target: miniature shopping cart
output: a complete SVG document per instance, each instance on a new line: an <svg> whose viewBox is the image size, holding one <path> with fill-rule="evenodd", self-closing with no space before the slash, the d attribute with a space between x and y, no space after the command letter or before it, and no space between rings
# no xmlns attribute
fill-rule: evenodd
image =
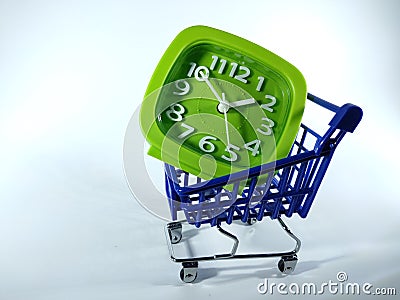
<svg viewBox="0 0 400 300"><path fill-rule="evenodd" d="M172 261L183 264L179 277L185 282L193 282L197 277L198 262L203 261L229 259L260 258L279 257L278 269L285 274L290 274L295 268L297 261L297 254L302 243L290 230L282 220L282 216L289 218L296 214L303 218L307 216L331 159L336 148L347 132L353 132L361 120L362 116L362 111L360 107L350 104L346 104L340 107L308 93L307 99L322 107L335 113L329 124L328 130L321 134L302 123L297 136L287 157L270 163L233 174L206 181L196 178L193 184L193 176L166 163L165 171L166 190L173 222L167 224L166 229L168 245ZM296 243L294 249L286 252L251 254L236 254L239 242L237 237L221 227L222 223L230 224L236 219L248 224L262 220L266 217L278 220L282 228ZM207 256L178 258L174 252L174 244L179 243L182 237L182 222L178 222L178 212L183 213L188 223L199 227L205 224L216 226L219 232L233 241L233 246L230 253ZM223 208L217 215L214 211Z"/></svg>

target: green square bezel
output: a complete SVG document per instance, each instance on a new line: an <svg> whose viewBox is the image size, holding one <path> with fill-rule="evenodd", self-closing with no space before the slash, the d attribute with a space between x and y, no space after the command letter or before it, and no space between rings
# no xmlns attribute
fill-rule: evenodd
<svg viewBox="0 0 400 300"><path fill-rule="evenodd" d="M171 43L160 60L152 76L145 93L145 97L167 84L170 73L175 67L181 55L187 50L200 45L213 45L240 53L249 58L263 65L277 73L284 79L289 88L290 100L285 126L276 142L276 159L286 157L292 145L298 131L304 109L306 96L306 83L304 78L300 71L291 64L277 55L264 48L238 36L216 29L205 26L194 26L181 31ZM140 123L147 140L152 146L150 149L149 154L161 160L161 151L158 146L165 137L165 135L154 121L156 109L156 101L150 101L142 105L140 114L141 118ZM170 157L164 153L162 159L169 164L180 167L184 170L194 174L198 173L197 168L193 169L192 161L198 159L200 153L191 151L190 149L182 149L178 158ZM232 168L222 164L218 166L213 177L225 175L232 171Z"/></svg>

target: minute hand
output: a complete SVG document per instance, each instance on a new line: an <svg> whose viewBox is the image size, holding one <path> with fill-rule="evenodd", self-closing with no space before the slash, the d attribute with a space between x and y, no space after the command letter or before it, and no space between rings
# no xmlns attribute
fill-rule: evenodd
<svg viewBox="0 0 400 300"><path fill-rule="evenodd" d="M202 78L206 83L219 102L225 104L229 104L221 98L218 93L215 89L214 87L207 77L203 76Z"/></svg>

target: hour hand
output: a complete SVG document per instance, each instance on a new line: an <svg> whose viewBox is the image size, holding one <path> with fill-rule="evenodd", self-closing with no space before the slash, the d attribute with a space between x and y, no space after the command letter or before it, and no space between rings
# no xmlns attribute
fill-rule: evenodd
<svg viewBox="0 0 400 300"><path fill-rule="evenodd" d="M254 98L248 98L250 99L245 99L232 102L226 104L230 105L228 106L230 107L238 107L247 105L252 104L256 102Z"/></svg>
<svg viewBox="0 0 400 300"><path fill-rule="evenodd" d="M256 103L256 100L253 98L245 99L232 102L226 102L224 93L222 93L223 97L223 102L220 102L220 103L217 108L220 113L226 112L231 108L239 107L251 104Z"/></svg>

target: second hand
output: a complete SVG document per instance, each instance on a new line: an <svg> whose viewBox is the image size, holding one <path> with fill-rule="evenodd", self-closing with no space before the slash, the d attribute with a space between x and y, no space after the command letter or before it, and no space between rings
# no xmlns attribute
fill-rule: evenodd
<svg viewBox="0 0 400 300"><path fill-rule="evenodd" d="M226 101L225 97L225 93L222 93L220 98L214 87L208 79L208 70L205 66L201 66L196 69L195 75L196 79L200 81L204 81L208 86L219 102L222 107L223 115L224 113L225 126L227 141L227 148L230 145L228 120L227 116L227 112L229 108L229 104Z"/></svg>
<svg viewBox="0 0 400 300"><path fill-rule="evenodd" d="M225 126L227 141L227 146L228 148L230 144L228 123L227 113L227 109L223 109L224 116L225 122ZM225 94L226 93L222 93L222 100L225 104L226 103Z"/></svg>

